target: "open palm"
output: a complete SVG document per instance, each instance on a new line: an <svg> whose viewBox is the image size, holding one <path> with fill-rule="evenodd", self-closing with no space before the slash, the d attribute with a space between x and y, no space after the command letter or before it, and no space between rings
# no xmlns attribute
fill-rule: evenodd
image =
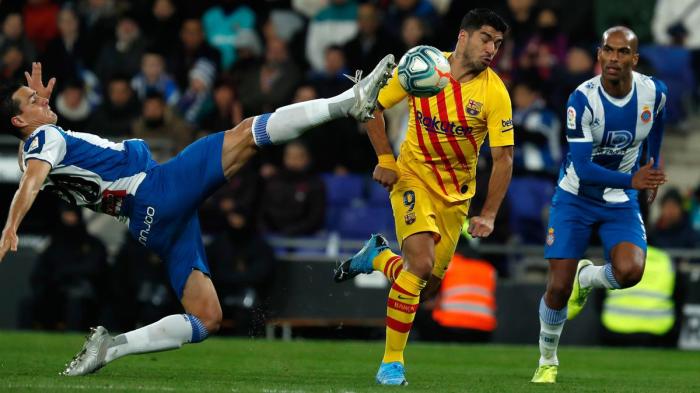
<svg viewBox="0 0 700 393"><path fill-rule="evenodd" d="M54 86L56 82L56 78L51 78L46 86L43 85L42 78L42 66L40 62L33 62L31 74L25 71L25 77L27 81L27 85L33 90L36 91L39 96L44 98L49 99L53 90Z"/></svg>

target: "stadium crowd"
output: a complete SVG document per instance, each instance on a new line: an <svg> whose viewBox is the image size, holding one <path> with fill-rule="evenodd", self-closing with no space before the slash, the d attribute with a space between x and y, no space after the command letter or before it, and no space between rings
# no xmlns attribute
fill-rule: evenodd
<svg viewBox="0 0 700 393"><path fill-rule="evenodd" d="M353 85L346 77L358 69L368 72L386 52L399 58L408 48L425 43L449 52L454 45L456 28L465 12L476 7L490 7L506 18L512 30L492 66L510 88L516 132L515 179L489 242L544 244L546 211L566 146L562 125L567 95L596 72L595 50L601 31L614 24L630 25L641 40L639 72L658 76L669 85L668 133L690 133L687 120L697 109L700 74L700 23L683 20L684 7L669 6L670 0L638 0L633 7L621 0L570 2L551 0L392 0L359 1L351 0L201 0L84 0L80 1L28 0L0 3L0 81L24 81L24 73L35 60L43 63L45 76L58 78L51 104L65 129L94 133L111 139L144 138L161 163L198 137L233 127L245 118L288 104L337 94ZM220 294L223 306L250 308L263 297L275 264L274 252L263 235L313 236L333 230L362 240L370 231L392 229L387 197L369 179L377 159L363 128L353 120L343 119L326 124L304 135L300 141L265 150L201 208L202 229L211 237L208 250L217 288L232 290ZM101 282L108 267L105 246L86 233L80 213L64 207L49 250L44 253L32 279L35 289L34 306L49 310L58 298L46 288L53 288L69 300L66 315L49 322L26 316L26 323L57 327L54 320L61 319L62 326L82 330L98 308L85 305L98 292L109 292L117 304L115 320L128 326L156 318L151 314L177 306L167 288L158 260L127 237L110 267L119 274L121 286ZM693 248L700 245L700 186L695 192L666 188L661 194L659 219L648 224L650 243L663 248ZM387 112L389 134L393 144L398 147L406 122L400 109ZM481 191L489 181L487 170L477 177ZM478 193L471 210L479 211L484 195ZM137 303L138 314L126 316Z"/></svg>

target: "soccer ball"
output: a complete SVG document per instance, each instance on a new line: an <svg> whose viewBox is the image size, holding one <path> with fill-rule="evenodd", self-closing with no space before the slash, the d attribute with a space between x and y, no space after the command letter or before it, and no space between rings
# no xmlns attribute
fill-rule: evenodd
<svg viewBox="0 0 700 393"><path fill-rule="evenodd" d="M403 55L398 64L398 75L399 81L404 90L414 97L431 97L439 93L450 82L450 65L447 59L439 50L431 46L421 45L413 48L409 50Z"/></svg>

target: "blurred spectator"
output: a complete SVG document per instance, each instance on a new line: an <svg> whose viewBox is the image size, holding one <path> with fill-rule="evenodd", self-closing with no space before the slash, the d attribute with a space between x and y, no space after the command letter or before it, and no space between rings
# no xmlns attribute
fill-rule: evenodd
<svg viewBox="0 0 700 393"><path fill-rule="evenodd" d="M68 79L75 79L80 77L81 70L85 67L84 60L83 40L80 31L80 20L75 10L69 7L63 7L58 15L58 22L59 36L50 41L45 52L41 57L42 69L45 75L49 75L56 76L59 84Z"/></svg>
<svg viewBox="0 0 700 393"><path fill-rule="evenodd" d="M114 0L88 0L80 2L78 9L81 21L85 30L83 35L84 39L84 44L85 58L87 65L91 68L95 67L105 42L113 41L117 23L117 15Z"/></svg>
<svg viewBox="0 0 700 393"><path fill-rule="evenodd" d="M243 120L243 111L242 106L238 98L238 94L232 83L224 79L220 79L215 85L213 94L214 104L214 109L206 116L202 120L200 124L201 128L208 132L213 132L227 130L232 128Z"/></svg>
<svg viewBox="0 0 700 393"><path fill-rule="evenodd" d="M653 240L654 244L660 248L695 248L698 244L698 234L693 230L689 220L687 212L683 209L683 199L677 188L670 188L665 193L661 199L660 214L649 237Z"/></svg>
<svg viewBox="0 0 700 393"><path fill-rule="evenodd" d="M700 185L695 187L695 189L692 195L690 206L690 211L689 216L692 227L695 232L700 233Z"/></svg>
<svg viewBox="0 0 700 393"><path fill-rule="evenodd" d="M301 74L297 67L290 59L285 42L279 39L273 39L268 42L264 63L259 68L247 70L246 74L241 75L239 91L246 92L239 97L243 107L244 117L252 116L260 113L273 112L277 108L290 102L296 87L301 79Z"/></svg>
<svg viewBox="0 0 700 393"><path fill-rule="evenodd" d="M223 213L226 225L225 231L214 239L212 243L207 249L207 255L211 267L213 280L217 290L223 311L224 317L223 325L232 327L233 333L247 335L255 335L262 331L264 326L264 306L275 269L275 257L272 249L253 227L248 215L237 212L235 208L230 211Z"/></svg>
<svg viewBox="0 0 700 393"><path fill-rule="evenodd" d="M316 127L303 134L301 138L308 147L312 157L314 157L313 167L315 171L325 173L332 172L339 175L346 174L350 172L359 173L371 173L376 163L376 155L366 134L365 128L352 119L338 119ZM310 85L302 85L297 89L293 103L302 102L319 98L316 89Z"/></svg>
<svg viewBox="0 0 700 393"><path fill-rule="evenodd" d="M352 83L344 74L355 75L354 71L352 72L347 68L345 55L341 47L333 45L327 48L325 52L325 60L323 72L314 72L310 75L309 80L316 90L319 97L331 97L339 94L352 87Z"/></svg>
<svg viewBox="0 0 700 393"><path fill-rule="evenodd" d="M116 330L125 331L143 326L149 322L177 312L181 307L176 297L168 284L167 272L166 268L158 256L144 247L133 237L126 235L124 243L119 250L110 274L111 282L112 301L115 313L114 323L117 324Z"/></svg>
<svg viewBox="0 0 700 393"><path fill-rule="evenodd" d="M426 27L424 21L417 17L410 16L404 19L400 35L402 47L399 50L399 58L407 51L412 48L419 45L427 44L427 45L431 44L430 33Z"/></svg>
<svg viewBox="0 0 700 393"><path fill-rule="evenodd" d="M669 45L673 44L673 38L680 35L684 36L683 46L692 51L693 55L693 68L695 71L695 77L696 83L700 83L700 2L693 0L657 0L653 14L652 25L651 24L655 43L665 45Z"/></svg>
<svg viewBox="0 0 700 393"><path fill-rule="evenodd" d="M99 57L95 66L95 72L103 85L106 85L109 80L116 74L122 74L132 77L138 73L141 63L141 58L144 52L145 46L144 41L141 37L140 29L134 18L128 15L123 15L119 20L116 26L116 39L102 47Z"/></svg>
<svg viewBox="0 0 700 393"><path fill-rule="evenodd" d="M189 85L184 93L178 102L177 107L180 112L189 123L193 125L197 125L203 117L212 109L213 105L212 96L212 87L216 73L215 65L207 59L199 59L189 73Z"/></svg>
<svg viewBox="0 0 700 393"><path fill-rule="evenodd" d="M173 0L154 0L152 5L145 19L145 23L143 23L145 36L148 37L150 46L155 47L168 58L174 53L177 43L174 37L177 37L181 26L181 20L176 6Z"/></svg>
<svg viewBox="0 0 700 393"><path fill-rule="evenodd" d="M55 103L55 110L58 117L58 121L62 128L73 131L83 132L87 132L91 114L92 108L86 96L84 83L78 79L72 79L64 83L63 90L56 96Z"/></svg>
<svg viewBox="0 0 700 393"><path fill-rule="evenodd" d="M566 56L566 52L568 43L565 35L561 32L558 20L558 16L552 8L543 8L538 13L535 33L530 38L527 42L519 58L519 70L518 74L529 74L528 77L537 79L547 82L553 77L553 70L560 64L564 63Z"/></svg>
<svg viewBox="0 0 700 393"><path fill-rule="evenodd" d="M136 93L140 100L144 100L148 92L155 91L161 93L169 106L175 106L180 98L180 94L177 85L171 76L166 73L165 64L162 54L152 49L147 51L144 54L141 60L141 71L131 80L131 86Z"/></svg>
<svg viewBox="0 0 700 393"><path fill-rule="evenodd" d="M18 13L10 13L5 18L2 25L2 35L0 35L0 52L5 53L6 49L11 46L17 47L21 52L26 63L28 64L35 60L36 56L36 51L32 42L28 40L24 32L22 16Z"/></svg>
<svg viewBox="0 0 700 393"><path fill-rule="evenodd" d="M184 21L181 27L179 35L180 40L174 54L171 58L169 63L169 67L178 85L181 89L185 89L189 83L189 71L199 59L205 59L215 64L217 71L220 63L220 56L219 52L207 43L204 39L201 21L195 18L189 18Z"/></svg>
<svg viewBox="0 0 700 393"><path fill-rule="evenodd" d="M633 30L639 39L640 43L645 43L651 41L651 23L655 4L659 0L595 0L593 5L595 25L597 37L600 37L604 31L613 26L619 25L626 26ZM675 8L679 2L673 0L673 5L666 3L667 7Z"/></svg>
<svg viewBox="0 0 700 393"><path fill-rule="evenodd" d="M229 226L228 214L238 214L246 221L246 225L252 229L255 222L260 197L261 185L260 178L257 174L256 161L251 161L246 164L221 188L209 198L200 206L199 215L203 233L216 236L225 232Z"/></svg>
<svg viewBox="0 0 700 393"><path fill-rule="evenodd" d="M31 276L33 306L32 310L34 326L43 329L63 329L82 331L88 328L90 323L98 318L98 307L104 294L108 266L106 248L98 239L88 234L82 216L80 208L63 205L59 211L60 216L48 247L39 255L37 263Z"/></svg>
<svg viewBox="0 0 700 393"><path fill-rule="evenodd" d="M90 131L101 136L110 137L122 137L131 136L133 132L132 128L134 123L139 116L141 109L127 77L117 75L110 80L107 86L107 96L103 104L95 110L89 125Z"/></svg>
<svg viewBox="0 0 700 393"><path fill-rule="evenodd" d="M319 177L310 173L311 159L308 149L300 142L295 141L288 144L284 150L284 168L279 172L266 181L261 203L261 215L263 228L270 232L288 236L312 235L323 227L325 212L325 191L324 184Z"/></svg>
<svg viewBox="0 0 700 393"><path fill-rule="evenodd" d="M507 0L507 9L503 16L506 18L509 26L509 38L513 43L513 58L518 59L522 50L536 29L536 23L537 13L535 7L535 0Z"/></svg>
<svg viewBox="0 0 700 393"><path fill-rule="evenodd" d="M237 56L237 61L231 68L229 74L233 77L233 82L236 86L240 86L242 81L250 75L254 74L256 69L259 69L264 62L263 55L263 47L259 35L253 30L249 29L245 29L238 32L234 44ZM278 40L275 36L269 40Z"/></svg>
<svg viewBox="0 0 700 393"><path fill-rule="evenodd" d="M247 5L240 5L237 0L222 0L219 5L214 6L205 12L202 18L203 25L206 36L207 42L220 51L221 57L221 67L225 70L235 63L236 59L236 55L233 44L239 31L243 29L255 29L256 15Z"/></svg>
<svg viewBox="0 0 700 393"><path fill-rule="evenodd" d="M2 53L2 62L0 72L0 81L10 82L27 83L23 73L31 66L25 60L23 53L19 47L15 45L10 45L5 47Z"/></svg>
<svg viewBox="0 0 700 393"><path fill-rule="evenodd" d="M27 38L34 43L39 52L43 52L45 50L47 43L53 39L58 35L57 18L59 11L59 6L51 0L28 0L23 10L23 16L25 23L25 33Z"/></svg>
<svg viewBox="0 0 700 393"><path fill-rule="evenodd" d="M568 51L566 57L565 64L559 66L557 71L555 71L551 91L549 97L549 103L552 108L559 108L561 118L563 115L569 95L581 84L594 76L594 68L595 62L591 51L586 48L579 46L572 46Z"/></svg>
<svg viewBox="0 0 700 393"><path fill-rule="evenodd" d="M399 57L399 54L393 41L385 32L381 30L382 18L380 11L374 3L364 3L359 6L357 16L358 33L353 39L346 43L343 48L348 64L349 70L363 70L364 74L370 73L380 59L390 52Z"/></svg>
<svg viewBox="0 0 700 393"><path fill-rule="evenodd" d="M407 18L412 17L416 18L422 22L424 28L440 25L440 20L434 7L428 0L394 0L387 11L385 22L385 27L390 34L395 37L401 36L404 28L404 23ZM455 31L459 27L455 26Z"/></svg>
<svg viewBox="0 0 700 393"><path fill-rule="evenodd" d="M326 51L329 46L336 45L342 45L351 39L356 35L358 30L357 17L357 3L353 0L330 0L329 5L318 13L309 23L306 40L306 56L311 66L313 71L319 72L324 70L325 66Z"/></svg>
<svg viewBox="0 0 700 393"><path fill-rule="evenodd" d="M187 146L192 140L192 132L189 125L180 117L166 105L164 98L160 93L151 91L147 93L142 108L142 115L136 122L133 127L134 135L139 138L144 139L150 146L154 153L154 159L161 162L173 156Z"/></svg>
<svg viewBox="0 0 700 393"><path fill-rule="evenodd" d="M513 116L513 123L517 129L514 160L514 175L535 174L549 175L556 179L561 158L561 149L560 140L561 126L557 114L547 108L540 89L538 83L529 81L521 81L514 85L512 94L514 107Z"/></svg>
<svg viewBox="0 0 700 393"><path fill-rule="evenodd" d="M297 12L301 14L310 19L317 15L320 11L326 7L331 0L291 0L291 4L293 9Z"/></svg>

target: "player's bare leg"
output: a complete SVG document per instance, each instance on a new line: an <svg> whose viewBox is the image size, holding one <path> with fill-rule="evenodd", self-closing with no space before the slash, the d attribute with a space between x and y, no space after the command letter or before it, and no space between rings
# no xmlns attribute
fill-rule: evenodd
<svg viewBox="0 0 700 393"><path fill-rule="evenodd" d="M645 252L638 246L629 242L622 242L613 247L610 253L612 261L612 274L620 288L627 288L636 285L642 278L644 272L646 257Z"/></svg>
<svg viewBox="0 0 700 393"><path fill-rule="evenodd" d="M437 294L439 290L441 285L442 279L432 274L427 281L426 287L421 291L420 299L421 303L434 298Z"/></svg>
<svg viewBox="0 0 700 393"><path fill-rule="evenodd" d="M89 374L98 370L108 363L124 356L132 354L155 352L180 348L183 344L200 342L219 329L222 317L222 312L216 292L210 278L198 270L193 270L187 280L181 301L186 313L167 316L156 322L138 329L112 337L105 328L100 326L91 330L83 348L67 366L61 375L70 376L77 376Z"/></svg>

